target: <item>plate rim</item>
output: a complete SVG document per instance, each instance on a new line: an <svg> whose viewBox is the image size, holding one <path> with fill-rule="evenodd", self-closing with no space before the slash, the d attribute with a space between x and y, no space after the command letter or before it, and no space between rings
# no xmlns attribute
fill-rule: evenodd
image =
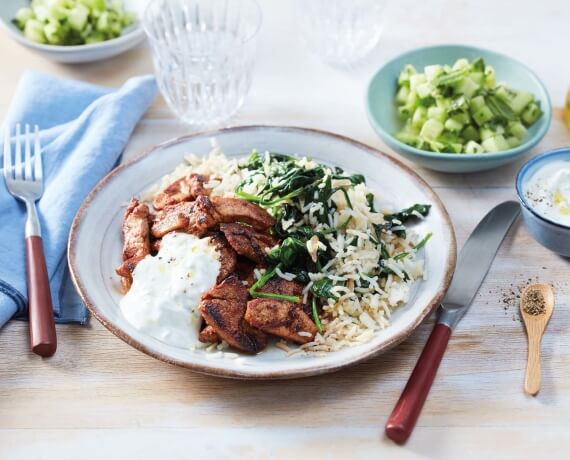
<svg viewBox="0 0 570 460"><path fill-rule="evenodd" d="M76 290L91 314L107 329L130 346L158 360L204 374L228 378L248 380L278 380L305 377L334 372L362 362L391 349L406 340L440 303L448 289L454 272L457 254L457 248L455 232L448 213L442 201L429 184L408 166L397 159L373 147L343 135L319 129L293 126L265 125L255 124L200 131L170 139L147 148L139 155L115 168L105 175L89 193L81 205L72 222L67 245L67 256L70 274ZM270 371L248 369L247 371L219 368L171 357L149 347L131 336L113 323L95 304L85 288L76 268L76 250L79 228L85 214L100 190L106 186L108 182L123 170L153 154L153 153L196 137L212 137L228 131L232 132L247 131L257 129L271 129L281 131L290 131L329 137L352 145L365 151L369 154L389 161L413 178L430 198L432 205L436 206L442 215L444 226L449 232L448 256L445 262L445 271L442 281L433 298L429 301L415 320L394 337L356 356L330 364L322 365L317 364L307 369Z"/></svg>

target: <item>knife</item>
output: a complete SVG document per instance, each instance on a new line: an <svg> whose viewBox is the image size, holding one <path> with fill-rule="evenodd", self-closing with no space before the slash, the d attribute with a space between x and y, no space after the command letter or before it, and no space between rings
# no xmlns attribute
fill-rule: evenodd
<svg viewBox="0 0 570 460"><path fill-rule="evenodd" d="M466 242L459 255L454 276L450 287L439 309L437 322L412 373L404 390L389 418L385 427L386 436L399 444L405 442L411 434L426 399L453 330L469 308L492 263L497 251L509 229L520 213L520 207L517 202L508 201L498 205L489 212L477 226Z"/></svg>

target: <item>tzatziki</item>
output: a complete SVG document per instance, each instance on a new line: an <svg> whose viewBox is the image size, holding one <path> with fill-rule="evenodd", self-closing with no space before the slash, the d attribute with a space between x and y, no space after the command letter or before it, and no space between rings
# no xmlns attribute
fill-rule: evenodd
<svg viewBox="0 0 570 460"><path fill-rule="evenodd" d="M120 302L120 308L125 319L137 329L152 336L165 343L178 347L189 348L197 343L201 322L198 306L202 295L215 285L220 268L220 263L217 251L210 243L209 238L201 238L183 233L174 232L165 235L161 242L159 253L155 256L149 255L139 262L133 273L133 281L130 289Z"/></svg>
<svg viewBox="0 0 570 460"><path fill-rule="evenodd" d="M529 205L537 212L544 217L559 224L570 226L570 161L558 160L560 161L553 161L541 167L531 176L526 185L524 191L524 195Z"/></svg>

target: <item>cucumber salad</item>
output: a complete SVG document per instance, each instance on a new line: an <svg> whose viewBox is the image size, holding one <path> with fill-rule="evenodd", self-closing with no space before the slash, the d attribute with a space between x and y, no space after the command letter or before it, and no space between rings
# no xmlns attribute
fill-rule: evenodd
<svg viewBox="0 0 570 460"><path fill-rule="evenodd" d="M511 88L504 83L497 83L494 69L485 63L481 57L470 62L466 59L458 59L453 66L443 65L428 65L421 74L411 65L404 66L399 77L396 98L398 115L405 124L402 130L396 134L396 138L404 143L422 150L449 153L480 153L505 151L519 146L527 136L527 128L534 124L543 114L539 102L531 93Z"/></svg>
<svg viewBox="0 0 570 460"><path fill-rule="evenodd" d="M25 37L37 43L64 46L88 44L109 40L120 36L123 29L133 23L134 19L133 13L125 11L121 0L32 0L29 6L18 10L12 22L24 33Z"/></svg>

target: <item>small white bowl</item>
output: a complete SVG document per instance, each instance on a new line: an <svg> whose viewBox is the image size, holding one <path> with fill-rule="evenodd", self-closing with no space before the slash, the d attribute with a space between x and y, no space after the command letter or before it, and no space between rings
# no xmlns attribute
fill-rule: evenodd
<svg viewBox="0 0 570 460"><path fill-rule="evenodd" d="M113 57L130 49L141 43L146 38L140 20L142 8L146 5L146 1L124 0L125 10L135 13L135 20L133 24L123 30L121 36L104 42L81 45L67 46L40 44L27 39L22 32L11 22L19 8L30 6L28 0L0 0L0 25L13 39L35 52L51 60L66 63L76 63L91 62Z"/></svg>

